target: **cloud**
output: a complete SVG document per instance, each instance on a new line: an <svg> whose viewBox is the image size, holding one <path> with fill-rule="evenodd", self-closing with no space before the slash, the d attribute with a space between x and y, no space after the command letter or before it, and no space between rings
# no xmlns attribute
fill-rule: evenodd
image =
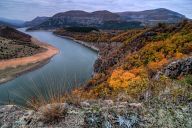
<svg viewBox="0 0 192 128"><path fill-rule="evenodd" d="M137 11L149 9L160 8L167 8L181 13L191 18L192 18L192 7L191 9L192 4L192 0L1 0L0 3L0 16L9 18L20 19L29 20L37 16L51 16L58 12L61 12L69 10L83 10L87 11L104 10L108 10L113 12L128 11Z"/></svg>

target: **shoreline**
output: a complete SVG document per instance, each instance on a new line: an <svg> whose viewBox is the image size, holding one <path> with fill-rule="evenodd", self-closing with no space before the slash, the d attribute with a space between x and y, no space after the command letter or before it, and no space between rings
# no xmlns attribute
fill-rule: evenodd
<svg viewBox="0 0 192 128"><path fill-rule="evenodd" d="M44 66L49 63L50 59L48 59L41 62L38 62L34 64L30 64L23 66L15 68L9 69L11 70L15 70L13 69L17 70L15 74L7 76L6 78L1 78L0 81L0 85L8 82L26 73L28 73L36 70ZM18 70L16 69L21 68L23 69Z"/></svg>
<svg viewBox="0 0 192 128"><path fill-rule="evenodd" d="M54 56L59 53L59 49L51 45L44 42L42 42L34 38L31 38L32 43L36 44L41 47L46 49L47 50L33 55L31 56L21 58L17 58L8 60L1 60L0 63L0 72L11 72L10 74L6 74L5 77L0 78L0 85L16 78L21 75L25 73L30 72L44 66L45 64L49 63L50 59ZM14 70L14 72L10 71L8 70Z"/></svg>
<svg viewBox="0 0 192 128"><path fill-rule="evenodd" d="M63 36L53 33L55 35L59 37L69 39L75 42L76 43L80 44L86 47L91 49L92 50L97 51L95 52L100 52L99 48L95 47L96 46L91 45L86 42L79 40L75 40L77 39L67 36Z"/></svg>

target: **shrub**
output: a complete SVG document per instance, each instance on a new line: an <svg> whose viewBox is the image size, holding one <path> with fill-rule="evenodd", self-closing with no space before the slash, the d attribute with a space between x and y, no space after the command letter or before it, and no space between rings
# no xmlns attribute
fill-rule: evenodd
<svg viewBox="0 0 192 128"><path fill-rule="evenodd" d="M192 85L192 75L188 75L184 77L183 80L185 83Z"/></svg>
<svg viewBox="0 0 192 128"><path fill-rule="evenodd" d="M58 103L56 104L48 104L39 108L39 113L40 113L42 117L41 117L43 120L49 122L47 121L52 121L56 120L60 118L64 118L66 116L68 109L66 104Z"/></svg>

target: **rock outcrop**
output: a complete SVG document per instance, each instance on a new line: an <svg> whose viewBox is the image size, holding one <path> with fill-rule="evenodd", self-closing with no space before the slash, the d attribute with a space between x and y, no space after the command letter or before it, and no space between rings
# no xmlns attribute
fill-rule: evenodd
<svg viewBox="0 0 192 128"><path fill-rule="evenodd" d="M135 126L138 122L139 119L135 114L134 117L124 118L128 115L124 114L120 116L119 114L118 116L118 111L123 110L121 111L125 111L127 108L135 110L139 109L142 107L126 102L115 103L111 100L105 100L99 101L95 100L91 100L89 101L84 101L80 102L80 107L75 106L75 105L64 103L50 104L40 107L38 111L31 110L27 110L23 108L14 105L10 105L0 106L0 127L7 128L12 127L17 128L26 127L30 128L39 127L51 127L72 128L79 128L84 127L88 128L93 127L105 127L107 124L112 126L129 125L125 122L127 121L131 126ZM46 118L50 118L48 117L56 112L60 112L61 116L57 119L51 118L51 120L47 120ZM110 122L104 118L106 113L107 115L106 119L107 118L111 118L113 120ZM107 113L109 109L114 109L114 113ZM122 118L122 125L119 121L120 118ZM65 114L63 114L63 110L65 110ZM94 108L96 108L97 106L98 110ZM49 113L51 114L46 114Z"/></svg>
<svg viewBox="0 0 192 128"><path fill-rule="evenodd" d="M166 67L164 69L163 73L167 76L173 78L174 78L185 75L190 74L192 73L192 57L189 57L189 58L178 60L171 63Z"/></svg>

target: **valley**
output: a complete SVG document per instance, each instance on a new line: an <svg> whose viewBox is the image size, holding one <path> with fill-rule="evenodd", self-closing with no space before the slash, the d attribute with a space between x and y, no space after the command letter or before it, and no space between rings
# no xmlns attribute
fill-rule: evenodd
<svg viewBox="0 0 192 128"><path fill-rule="evenodd" d="M37 17L30 21L24 23L25 28L20 28L16 29L4 26L8 24L3 22L0 28L0 84L0 111L0 127L2 122L9 127L61 127L109 128L131 128L140 127L145 128L152 127L157 128L162 127L169 128L190 128L192 125L192 112L191 108L192 94L192 21L183 15L168 9L160 8L150 10L138 11L112 12L104 10L89 12L78 10L74 10L56 13L52 16Z"/></svg>

